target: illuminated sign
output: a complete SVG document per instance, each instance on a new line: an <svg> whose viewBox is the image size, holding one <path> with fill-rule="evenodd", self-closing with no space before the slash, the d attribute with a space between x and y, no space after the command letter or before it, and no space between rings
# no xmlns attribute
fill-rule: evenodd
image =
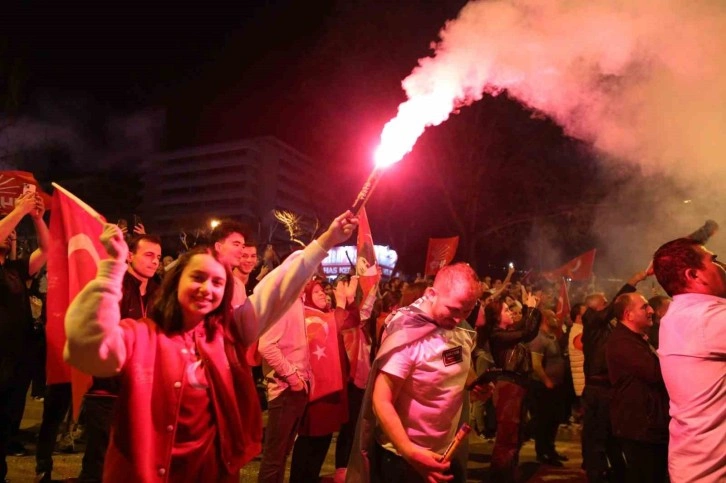
<svg viewBox="0 0 726 483"><path fill-rule="evenodd" d="M332 249L328 252L328 256L322 262L323 271L327 277L336 277L337 275L350 273L352 269L352 264L356 263L357 253L357 248L354 246L339 246ZM390 277L392 274L398 259L396 251L386 246L374 245L374 249L378 264L381 268L384 277Z"/></svg>

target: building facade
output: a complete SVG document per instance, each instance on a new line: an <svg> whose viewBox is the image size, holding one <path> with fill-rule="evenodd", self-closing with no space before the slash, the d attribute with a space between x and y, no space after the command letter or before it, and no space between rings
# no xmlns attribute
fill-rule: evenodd
<svg viewBox="0 0 726 483"><path fill-rule="evenodd" d="M244 222L255 230L259 242L289 242L285 229L275 221L274 210L287 210L310 220L320 219L322 223L327 223L329 217L327 197L317 179L320 169L313 160L274 137L259 137L228 143L202 146L156 154L145 162L143 168L143 219L150 230L164 237L176 236L183 231L187 233L207 229L212 219L229 218Z"/></svg>

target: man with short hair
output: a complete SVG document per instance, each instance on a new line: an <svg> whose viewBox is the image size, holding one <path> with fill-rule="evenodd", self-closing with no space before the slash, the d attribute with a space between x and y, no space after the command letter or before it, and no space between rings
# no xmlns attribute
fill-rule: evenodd
<svg viewBox="0 0 726 483"><path fill-rule="evenodd" d="M258 281L254 278L250 276L257 264L258 259L257 250L257 246L253 244L243 246L240 264L234 268L233 275L241 281L245 287L246 295L251 295Z"/></svg>
<svg viewBox="0 0 726 483"><path fill-rule="evenodd" d="M546 308L543 312L537 337L528 343L532 358L533 377L532 392L535 448L537 460L548 465L561 467L567 458L556 451L555 443L562 407L565 403L564 388L566 364L557 336L560 330L561 323L553 311Z"/></svg>
<svg viewBox="0 0 726 483"><path fill-rule="evenodd" d="M626 461L626 471L625 482L630 483L661 483L666 480L668 444L668 397L661 372L657 354L646 338L652 323L653 310L641 293L634 292L620 295L614 302L614 313L618 323L606 342L606 356L609 376L613 387L610 405L610 413L613 435L619 439Z"/></svg>
<svg viewBox="0 0 726 483"><path fill-rule="evenodd" d="M672 301L670 297L663 295L657 295L650 298L648 302L654 312L652 319L653 323L648 332L648 339L650 344L657 350L659 346L659 336L660 322L663 317L667 313L669 306Z"/></svg>
<svg viewBox="0 0 726 483"><path fill-rule="evenodd" d="M450 471L456 481L461 481L462 470L453 458L451 465L440 461L440 456L455 436L465 393L464 386L471 374L471 354L476 333L458 327L474 308L481 293L481 285L474 271L468 265L460 263L443 267L435 278L433 286L426 288L423 297L411 305L395 312L386 326L384 338L370 374L367 391L359 419L357 433L360 437L360 445L353 448L346 481L359 483L367 481L394 482L440 481L448 478L445 473ZM362 458L371 458L370 465L364 465Z"/></svg>
<svg viewBox="0 0 726 483"><path fill-rule="evenodd" d="M231 271L242 263L243 253L247 239L249 239L249 231L246 226L241 223L231 220L222 220L213 230L211 236L211 245L217 253L220 261ZM231 306L235 307L243 304L247 297L244 284L238 277L234 277L234 293Z"/></svg>
<svg viewBox="0 0 726 483"><path fill-rule="evenodd" d="M79 478L79 482L101 482L105 455L109 442L113 411L120 389L120 377L98 378L93 377L93 384L84 397L84 404L86 419L86 434L87 442ZM154 296L159 287L153 278L161 262L161 241L159 237L147 234L141 234L131 238L129 242L128 267L122 282L122 297L120 303L120 313L122 318L140 319L145 318Z"/></svg>
<svg viewBox="0 0 726 483"><path fill-rule="evenodd" d="M33 322L29 299L29 292L26 284L34 274L38 272L45 263L50 243L50 235L43 218L45 209L43 201L39 194L28 192L20 195L16 200L14 209L0 220L0 481L4 481L7 473L6 457L11 434L19 425L22 418L27 390L30 384L32 361L28 359L34 354L28 349L33 343ZM27 214L31 217L37 234L39 247L26 258L15 260L10 259L13 241L11 235L19 223ZM25 451L21 444L16 450L19 454Z"/></svg>
<svg viewBox="0 0 726 483"><path fill-rule="evenodd" d="M671 481L675 483L693 482L713 483L726 481L726 266L697 240L682 238L664 244L655 253L653 263L657 280L673 300L661 322L659 347L660 365L670 399L670 411L668 467Z"/></svg>
<svg viewBox="0 0 726 483"><path fill-rule="evenodd" d="M606 342L615 325L613 305L608 303L607 299L603 293L594 293L587 296L585 302L588 307L583 316L583 330L582 341L583 345L585 385L582 396L583 416L582 443L583 469L587 472L588 481L592 483L611 481L620 481L624 478L625 464L619 444L612 434L609 412L609 404L612 390L607 368L605 349ZM615 296L636 291L636 285L649 275L648 270L635 273Z"/></svg>

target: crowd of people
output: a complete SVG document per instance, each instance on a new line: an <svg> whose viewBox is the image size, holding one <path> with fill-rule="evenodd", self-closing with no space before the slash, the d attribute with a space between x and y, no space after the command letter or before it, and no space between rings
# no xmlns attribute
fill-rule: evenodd
<svg viewBox="0 0 726 483"><path fill-rule="evenodd" d="M77 296L66 313L64 357L69 364L94 377L83 400L82 418L86 448L76 481L238 481L241 467L261 454L258 482L282 482L289 467L290 482L317 482L334 437L335 482L465 482L469 445L462 443L451 458L447 450L461 428L470 425L478 436L493 440L489 481L519 481L519 450L532 437L539 463L559 467L568 460L555 446L560 424L582 424L582 474L591 482L726 482L726 269L697 237L679 238L658 248L648 269L634 274L611 300L588 284L569 287L572 307L566 315L558 303L559 283L531 277L517 280L512 266L504 279L480 276L465 262L444 266L432 280L394 277L377 284L373 309L365 309L364 291L356 273L329 281L318 270L329 249L351 237L358 220L350 211L338 216L318 239L280 261L270 246L259 252L245 225L226 219L213 229L208 242L191 248L177 258L162 257L162 241L138 224L131 230L107 223L100 238L110 258L100 261L96 277ZM0 324L2 348L0 355L0 477L7 475L6 455L24 453L16 439L33 367L43 294L42 271L50 243L41 197L24 193L13 211L0 221ZM44 401L36 455L36 481L51 481L54 446L71 407L71 383L42 385L32 393ZM14 251L14 228L29 215L37 233L38 249L20 258ZM654 275L666 294L638 293L637 285ZM263 406L268 414L265 428L262 422Z"/></svg>

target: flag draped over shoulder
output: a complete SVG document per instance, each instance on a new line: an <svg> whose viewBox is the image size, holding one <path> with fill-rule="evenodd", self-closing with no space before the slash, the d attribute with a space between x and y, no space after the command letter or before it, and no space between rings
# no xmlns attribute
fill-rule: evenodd
<svg viewBox="0 0 726 483"><path fill-rule="evenodd" d="M429 240L424 273L425 276L436 275L440 269L451 262L455 256L459 241L459 236L447 238L430 238Z"/></svg>
<svg viewBox="0 0 726 483"><path fill-rule="evenodd" d="M40 194L46 207L51 207L51 197L47 194L43 192L32 173L24 171L0 171L0 214L8 214L14 209L15 201L23 191L24 184L30 184L36 186L36 192Z"/></svg>
<svg viewBox="0 0 726 483"><path fill-rule="evenodd" d="M95 277L99 261L108 257L99 240L103 227L103 218L70 193L55 184L50 222L51 243L48 258L47 322L46 326L47 352L46 371L48 384L65 383L72 382L74 415L77 416L81 400L91 383L91 377L72 368L63 361L63 350L66 340L64 328L64 320L69 304L83 287Z"/></svg>
<svg viewBox="0 0 726 483"><path fill-rule="evenodd" d="M574 258L558 268L547 272L543 272L541 275L551 281L555 281L561 277L569 278L574 281L584 281L590 279L593 273L593 268L596 251L597 250L593 249Z"/></svg>

